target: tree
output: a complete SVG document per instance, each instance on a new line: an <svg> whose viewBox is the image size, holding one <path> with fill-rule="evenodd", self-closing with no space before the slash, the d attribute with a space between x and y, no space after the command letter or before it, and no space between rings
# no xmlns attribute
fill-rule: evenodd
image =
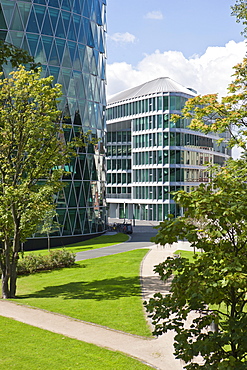
<svg viewBox="0 0 247 370"><path fill-rule="evenodd" d="M185 258L169 258L155 268L163 281L173 277L170 293L164 297L159 293L144 304L155 326L154 334L159 335L170 330L175 330L175 355L186 363L186 369L239 370L247 368L247 227L247 113L247 57L234 68L233 82L229 86L227 96L218 101L218 94L198 96L187 101L181 115L173 116L174 120L185 118L191 120L188 128L206 133L212 132L222 134L220 141L224 140L226 131L230 134L229 147L238 146L245 151L241 159L228 161L224 167L211 167L211 182L200 186L189 193L178 191L173 198L185 211L184 215L176 219L172 217L158 225L158 235L151 240L164 246L185 238L191 243L191 247L203 252L195 255L192 262ZM247 26L246 0L239 0L232 9L238 20ZM203 358L202 363L192 362L198 354ZM247 27L242 34L247 35ZM188 320L192 318L190 325Z"/></svg>
<svg viewBox="0 0 247 370"><path fill-rule="evenodd" d="M162 245L169 244L185 238L191 243L191 247L199 249L202 253L195 254L192 262L185 258L169 258L155 268L162 280L166 280L173 276L170 293L164 297L159 293L144 304L155 326L154 335L160 335L170 330L175 330L175 355L187 364L186 369L235 370L241 370L247 368L247 250L247 164L245 158L236 161L230 160L224 168L214 168L214 175L211 182L206 185L202 184L192 192L178 191L175 196L175 200L186 210L184 216L177 219L171 218L161 223L158 227L158 235L151 240ZM193 361L198 354L203 357L203 363L199 364ZM201 229L195 224L194 219L200 223ZM187 322L193 317L191 324ZM215 330L211 329L213 322Z"/></svg>
<svg viewBox="0 0 247 370"><path fill-rule="evenodd" d="M54 194L62 188L61 178L64 172L63 166L68 163L73 151L74 142L66 144L62 129L58 123L60 114L56 106L57 100L62 93L59 85L51 86L54 77L40 78L41 71L28 71L22 66L15 71L10 73L10 78L0 79L0 239L1 243L0 256L0 265L2 273L2 298L15 298L16 286L16 270L21 242L34 233L38 224L44 219L48 211L54 209Z"/></svg>
<svg viewBox="0 0 247 370"><path fill-rule="evenodd" d="M34 57L30 56L28 52L13 45L2 40L0 40L0 71L2 71L2 68L4 64L10 63L13 68L17 67L21 64L29 64L31 69L37 70L38 64L34 62Z"/></svg>
<svg viewBox="0 0 247 370"><path fill-rule="evenodd" d="M232 15L236 16L236 20L238 23L242 22L244 26L244 30L242 33L246 38L247 34L247 4L246 0L237 0L235 5L231 7L232 9Z"/></svg>
<svg viewBox="0 0 247 370"><path fill-rule="evenodd" d="M230 134L229 146L232 147L236 145L246 151L247 147L247 119L246 115L247 109L247 58L244 58L243 61L234 67L233 82L228 87L228 95L220 100L219 102L217 94L210 94L203 96L197 96L188 100L182 112L183 117L191 120L189 127L191 129L201 131L205 133L213 132L214 133L224 133L228 131ZM182 117L174 115L173 119L176 120ZM225 140L223 138L218 141Z"/></svg>

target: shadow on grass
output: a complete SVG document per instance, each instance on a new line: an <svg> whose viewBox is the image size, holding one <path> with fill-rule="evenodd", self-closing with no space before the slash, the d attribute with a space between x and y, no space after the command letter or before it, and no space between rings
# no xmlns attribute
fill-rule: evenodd
<svg viewBox="0 0 247 370"><path fill-rule="evenodd" d="M102 300L115 300L124 297L137 296L141 296L140 281L139 276L131 278L127 278L120 276L116 278L99 280L95 280L91 282L78 281L56 286L48 286L41 290L31 294L25 295L19 295L17 299L40 298L51 298L60 297L64 299L91 299L99 301Z"/></svg>

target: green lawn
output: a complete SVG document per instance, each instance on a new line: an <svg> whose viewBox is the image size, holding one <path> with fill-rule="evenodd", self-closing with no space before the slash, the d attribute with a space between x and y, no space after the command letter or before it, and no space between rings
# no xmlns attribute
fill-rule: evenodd
<svg viewBox="0 0 247 370"><path fill-rule="evenodd" d="M18 278L17 287L17 297L16 301L22 303L59 313L75 318L95 323L131 333L146 336L150 336L151 334L144 317L144 311L141 298L140 273L140 266L141 262L148 250L142 249L78 262L76 267L62 269L49 272L42 272L31 275Z"/></svg>
<svg viewBox="0 0 247 370"><path fill-rule="evenodd" d="M194 258L193 259L194 253L193 251L177 250L173 253L176 254L180 254L180 256L186 258L191 262L193 262ZM198 253L197 251L196 254Z"/></svg>
<svg viewBox="0 0 247 370"><path fill-rule="evenodd" d="M27 325L4 317L0 317L0 370L7 370L74 370L78 369L93 370L127 370L147 370L152 368L136 360L126 356L118 352L115 352L57 334Z"/></svg>
<svg viewBox="0 0 247 370"><path fill-rule="evenodd" d="M63 248L65 248L69 250L74 253L81 252L79 251L84 251L101 248L121 243L127 241L129 237L125 234L121 233L116 233L118 234L110 235L104 235L100 236L84 241L79 242L74 244L70 244L62 247L52 248L50 249L53 250L57 250ZM39 254L43 255L48 253L48 249L43 249L45 250L29 251L25 252L25 254L31 254L29 253Z"/></svg>

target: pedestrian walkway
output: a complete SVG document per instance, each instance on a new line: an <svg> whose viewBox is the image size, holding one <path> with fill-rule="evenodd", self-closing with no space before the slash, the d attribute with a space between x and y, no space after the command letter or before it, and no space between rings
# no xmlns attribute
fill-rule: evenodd
<svg viewBox="0 0 247 370"><path fill-rule="evenodd" d="M77 320L58 314L51 313L46 311L29 307L4 300L0 300L0 315L11 318L24 323L60 334L112 350L119 351L138 359L157 369L164 370L179 370L183 369L182 363L174 358L173 353L173 333L170 332L157 338L144 338L128 334L101 326ZM149 251L142 263L141 270L141 274L143 290L143 299L148 299L156 292L166 293L168 288L153 272L153 266L163 261L177 249L188 249L188 243L181 242L166 248L154 245L151 246Z"/></svg>

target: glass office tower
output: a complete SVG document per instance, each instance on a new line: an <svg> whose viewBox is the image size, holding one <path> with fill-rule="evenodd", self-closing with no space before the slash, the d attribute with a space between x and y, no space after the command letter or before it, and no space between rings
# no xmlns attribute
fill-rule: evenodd
<svg viewBox="0 0 247 370"><path fill-rule="evenodd" d="M231 153L227 146L227 133L222 136L226 138L219 146L217 143L218 135L208 135L188 129L189 121L180 119L176 124L171 119L171 114L180 114L186 100L196 95L196 91L185 87L168 78L159 78L113 96L107 103L107 202L109 206L109 216L113 218L146 220L151 221L161 221L167 218L168 214L180 215L181 211L174 201L172 192L181 189L189 192L193 187L210 180L206 165L208 163L217 163L222 165Z"/></svg>
<svg viewBox="0 0 247 370"><path fill-rule="evenodd" d="M27 1L15 0L0 0L0 38L16 46L26 50L43 66L43 76L54 75L54 83L62 84L63 94L58 107L62 112L62 121L68 124L68 128L64 130L64 136L66 140L71 140L81 130L85 133L91 130L91 137L99 139L97 145L90 144L78 152L76 157L68 165L71 175L65 179L66 185L63 191L56 195L58 222L61 227L51 233L54 245L70 240L76 239L80 236L98 233L104 231L106 223L104 153L104 134L106 129L105 116L105 49L106 15L106 0L31 0ZM5 66L5 73L9 72L9 66ZM35 234L36 239L43 236Z"/></svg>

